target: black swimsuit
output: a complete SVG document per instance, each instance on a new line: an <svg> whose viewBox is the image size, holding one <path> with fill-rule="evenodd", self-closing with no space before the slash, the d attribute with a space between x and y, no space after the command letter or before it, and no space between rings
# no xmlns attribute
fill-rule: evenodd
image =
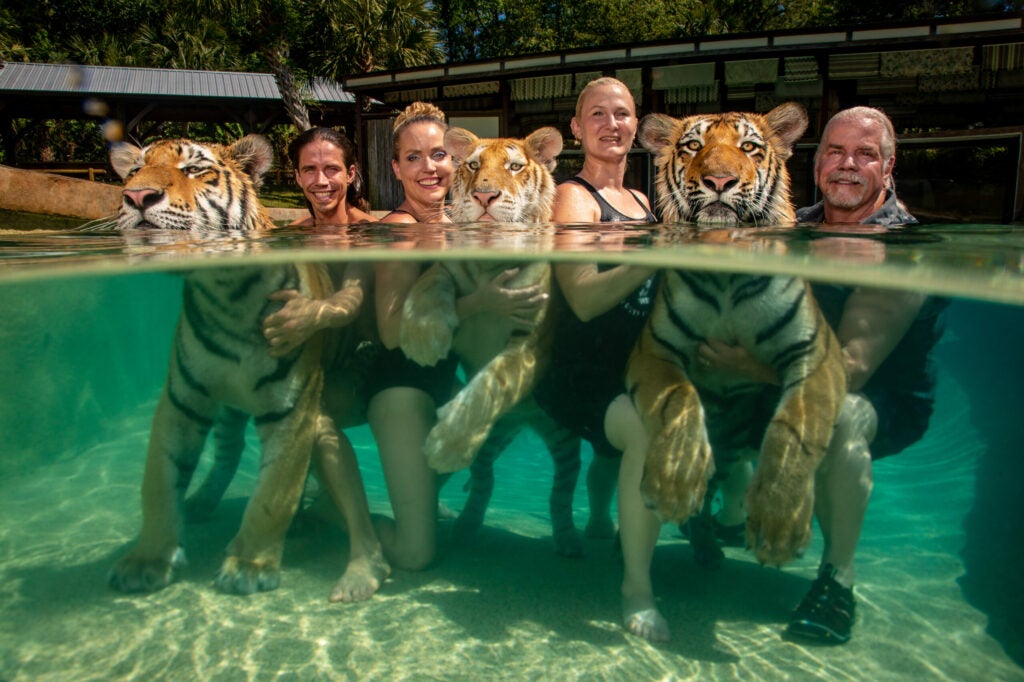
<svg viewBox="0 0 1024 682"><path fill-rule="evenodd" d="M643 217L637 218L626 215L607 202L597 189L581 177L577 176L567 181L578 184L587 189L597 203L601 210L599 222L603 223L616 222L656 222L657 220L655 216L640 199L633 190L628 190L644 213Z"/></svg>
<svg viewBox="0 0 1024 682"><path fill-rule="evenodd" d="M407 357L400 348L388 349L381 345L370 370L366 388L368 400L385 389L399 387L409 387L418 389L427 393L438 407L447 402L453 393L458 362L453 352L432 367L422 366ZM432 263L422 263L421 273L429 267Z"/></svg>
<svg viewBox="0 0 1024 682"><path fill-rule="evenodd" d="M612 457L622 454L607 441L604 430L605 414L610 403L624 391L624 378L627 361L649 315L657 283L655 274L613 308L588 322L583 322L567 308L556 323L551 365L535 391L536 400L556 421L588 440L598 455ZM639 219L623 214L608 203L594 187L580 177L569 180L587 188L601 209L601 222L655 222L656 218L631 189L630 191L646 215ZM611 269L615 265L603 264L598 266L599 272Z"/></svg>

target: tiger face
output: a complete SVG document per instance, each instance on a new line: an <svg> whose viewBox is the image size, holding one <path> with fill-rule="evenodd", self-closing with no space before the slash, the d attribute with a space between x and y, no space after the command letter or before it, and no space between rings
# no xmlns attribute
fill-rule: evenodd
<svg viewBox="0 0 1024 682"><path fill-rule="evenodd" d="M250 134L230 146L202 143L184 139L160 141L141 149L129 144L120 144L111 151L111 161L115 170L125 181L122 204L116 222L117 229L155 228L173 230L195 230L244 231L274 227L272 221L258 200L256 191L273 158L272 148L265 138Z"/></svg>
<svg viewBox="0 0 1024 682"><path fill-rule="evenodd" d="M523 139L506 138L480 139L471 132L461 128L450 128L445 135L445 146L457 164L451 195L452 219L456 222L490 221L535 223L550 221L555 193L555 183L551 174L564 144L559 130L545 126Z"/></svg>
<svg viewBox="0 0 1024 682"><path fill-rule="evenodd" d="M806 130L808 120L804 107L795 103L784 103L766 114L732 113L698 115L677 119L658 114L647 115L641 122L639 136L642 145L655 155L656 181L659 207L666 222L692 222L711 225L764 224L792 224L796 220L790 197L790 179L784 163L791 156L793 146Z"/></svg>

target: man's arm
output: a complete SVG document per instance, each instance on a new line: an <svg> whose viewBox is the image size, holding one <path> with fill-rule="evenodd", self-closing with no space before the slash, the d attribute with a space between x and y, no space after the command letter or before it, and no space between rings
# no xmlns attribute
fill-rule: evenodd
<svg viewBox="0 0 1024 682"><path fill-rule="evenodd" d="M837 335L843 351L844 361L847 370L850 392L859 391L867 382L907 332L920 311L926 297L919 293L858 287L854 290L846 301L837 331Z"/></svg>

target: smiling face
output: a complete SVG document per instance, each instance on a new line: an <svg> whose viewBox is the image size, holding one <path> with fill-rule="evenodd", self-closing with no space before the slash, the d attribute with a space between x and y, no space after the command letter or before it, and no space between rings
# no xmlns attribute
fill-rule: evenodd
<svg viewBox="0 0 1024 682"><path fill-rule="evenodd" d="M356 170L354 165L348 165L341 149L330 142L320 139L315 139L300 150L295 176L297 183L310 204L317 223L346 222L346 194L349 185L354 179Z"/></svg>
<svg viewBox="0 0 1024 682"><path fill-rule="evenodd" d="M444 145L445 128L435 121L417 121L409 124L402 129L399 135L396 153L397 158L392 161L394 175L402 184L407 201L418 207L436 207L442 204L451 186L453 171L452 161Z"/></svg>
<svg viewBox="0 0 1024 682"><path fill-rule="evenodd" d="M882 144L884 131L882 125L876 121L864 117L836 122L830 126L821 142L819 155L815 164L815 180L824 197L827 222L859 222L872 214L883 204L895 162L894 155L884 158Z"/></svg>
<svg viewBox="0 0 1024 682"><path fill-rule="evenodd" d="M633 98L628 89L617 83L613 82L596 86L584 93L578 107L578 112L571 122L571 129L576 138L580 140L582 149L587 155L617 159L624 157L632 146L638 126Z"/></svg>

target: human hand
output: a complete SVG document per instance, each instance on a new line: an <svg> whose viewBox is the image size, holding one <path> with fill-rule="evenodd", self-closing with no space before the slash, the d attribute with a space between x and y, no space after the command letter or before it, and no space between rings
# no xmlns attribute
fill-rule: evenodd
<svg viewBox="0 0 1024 682"><path fill-rule="evenodd" d="M733 345L717 339L709 339L698 347L698 364L707 371L721 371L759 382L777 384L778 378L776 370L772 367L759 361L741 345Z"/></svg>
<svg viewBox="0 0 1024 682"><path fill-rule="evenodd" d="M307 340L319 329L324 310L324 302L308 298L296 290L280 290L269 295L268 300L283 301L284 305L280 310L266 317L263 323L263 332L270 346L269 354L274 357L287 355Z"/></svg>
<svg viewBox="0 0 1024 682"><path fill-rule="evenodd" d="M480 311L485 310L505 317L511 321L517 331L530 332L535 325L538 313L549 297L547 293L543 292L540 283L518 288L511 288L507 286L519 272L519 268L512 268L499 274L476 292L479 297L478 304Z"/></svg>

